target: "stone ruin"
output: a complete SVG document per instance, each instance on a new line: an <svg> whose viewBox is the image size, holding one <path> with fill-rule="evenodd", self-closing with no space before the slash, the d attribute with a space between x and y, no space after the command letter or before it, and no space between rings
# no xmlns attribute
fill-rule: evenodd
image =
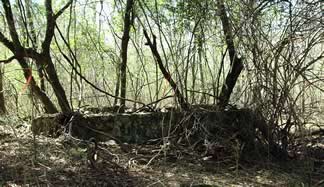
<svg viewBox="0 0 324 187"><path fill-rule="evenodd" d="M32 132L36 135L40 134L54 138L64 134L83 140L87 140L93 137L100 141L105 141L113 139L117 142L123 142L140 144L144 144L153 140L160 140L164 137L185 137L188 144L208 139L214 142L222 143L239 140L248 149L255 149L257 139L262 140L263 147L270 148L270 152L276 155L285 155L278 144L276 144L270 135L272 134L264 119L257 113L249 109L237 109L235 108L223 111L218 111L211 107L200 107L190 111L181 111L173 109L161 112L116 113L116 108L112 109L105 108L82 112L48 114L35 118L32 122Z"/></svg>

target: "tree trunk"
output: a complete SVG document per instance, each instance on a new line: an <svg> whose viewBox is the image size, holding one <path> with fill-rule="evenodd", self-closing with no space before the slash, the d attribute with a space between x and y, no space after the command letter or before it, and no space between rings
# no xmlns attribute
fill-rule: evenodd
<svg viewBox="0 0 324 187"><path fill-rule="evenodd" d="M171 75L166 69L163 64L162 59L157 49L156 42L156 37L157 36L153 35L153 43L150 39L148 35L146 30L144 30L144 35L147 41L147 44L150 48L155 58L164 77L168 82L173 90L181 108L181 109L185 110L189 110L189 106L182 94L178 88L178 86L174 80L172 79Z"/></svg>
<svg viewBox="0 0 324 187"><path fill-rule="evenodd" d="M71 110L65 91L61 83L60 82L56 72L56 70L50 56L45 55L44 58L44 62L46 62L45 70L48 76L48 80L52 87L57 98L58 102L59 105L63 113L64 112L70 112ZM37 63L41 64L41 62L39 62Z"/></svg>
<svg viewBox="0 0 324 187"><path fill-rule="evenodd" d="M120 76L121 74L120 80L121 86L120 84L121 92L121 98L126 98L126 86L127 79L126 79L127 59L127 54L129 38L130 38L129 34L131 26L133 23L133 17L132 13L133 5L133 0L127 0L126 8L125 12L124 23L124 29L122 38L121 49L121 57ZM121 107L120 112L124 112L125 104L125 99L121 99L120 102Z"/></svg>
<svg viewBox="0 0 324 187"><path fill-rule="evenodd" d="M231 66L230 70L227 75L220 94L218 104L221 109L223 109L227 106L234 87L239 76L243 68L243 64L241 58L238 57L237 54L234 44L234 41L232 32L233 32L229 21L223 0L219 0L217 3L218 9L220 12L220 17L222 24L226 42L228 49L230 60Z"/></svg>
<svg viewBox="0 0 324 187"><path fill-rule="evenodd" d="M57 113L58 111L54 104L46 94L46 93L41 90L34 79L31 73L31 68L23 58L19 59L18 60L18 61L23 70L24 76L26 80L27 81L30 77L31 79L29 83L31 93L37 97L42 103L45 109L46 113Z"/></svg>
<svg viewBox="0 0 324 187"><path fill-rule="evenodd" d="M58 103L63 113L64 112L68 112L72 111L70 106L63 87L58 78L56 70L51 58L50 51L51 42L53 38L55 30L56 20L58 16L62 14L65 9L71 5L72 1L70 1L60 10L55 14L52 7L52 1L50 0L45 0L46 15L46 19L47 23L46 28L45 37L42 43L42 53L40 54L40 58L37 59L37 63L43 66L48 77L48 81L49 81L53 89L58 101Z"/></svg>
<svg viewBox="0 0 324 187"><path fill-rule="evenodd" d="M116 73L117 71L116 75L117 75L116 79L115 92L115 96L116 96L114 100L114 104L112 105L116 106L118 102L118 98L117 97L119 96L120 82L120 65L122 64L118 64L116 70L117 70Z"/></svg>
<svg viewBox="0 0 324 187"><path fill-rule="evenodd" d="M196 86L196 81L197 77L196 70L196 63L197 63L196 59L196 55L194 52L193 56L192 60L193 59L191 67L192 81L191 90L194 90L191 93L191 104L196 104L195 93L194 91Z"/></svg>
<svg viewBox="0 0 324 187"><path fill-rule="evenodd" d="M4 65L0 64L0 115L6 113L5 100L4 96L3 81L3 72L4 74L3 68L2 66Z"/></svg>
<svg viewBox="0 0 324 187"><path fill-rule="evenodd" d="M201 88L202 92L205 92L205 82L203 66L203 59L205 62L205 58L202 58L203 52L203 48L204 32L202 26L201 27L198 43L198 56L199 70L201 82ZM206 102L206 95L203 93L201 96L199 104L202 104Z"/></svg>

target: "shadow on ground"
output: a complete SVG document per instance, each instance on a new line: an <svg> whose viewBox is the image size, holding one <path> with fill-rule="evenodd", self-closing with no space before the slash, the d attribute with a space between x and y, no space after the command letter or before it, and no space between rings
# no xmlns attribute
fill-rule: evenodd
<svg viewBox="0 0 324 187"><path fill-rule="evenodd" d="M87 146L81 143L66 140L61 138L55 139L42 136L33 137L27 126L26 128L15 129L14 133L11 128L0 127L0 186L121 186L166 186L177 187L198 186L203 184L206 186L315 186L324 177L324 168L314 168L314 162L310 161L292 161L280 164L266 161L243 164L239 164L235 162L235 158L225 158L221 160L206 159L186 148L176 147L170 147L166 150L159 145L119 145L115 143L103 142L100 143L101 150L110 152L114 157L113 163L104 161L97 164L95 168L89 166L87 152Z"/></svg>

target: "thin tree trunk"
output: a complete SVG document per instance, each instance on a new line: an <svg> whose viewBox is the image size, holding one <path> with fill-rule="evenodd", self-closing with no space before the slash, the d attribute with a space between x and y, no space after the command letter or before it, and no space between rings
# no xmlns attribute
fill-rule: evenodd
<svg viewBox="0 0 324 187"><path fill-rule="evenodd" d="M150 39L148 35L146 30L144 30L144 35L147 41L147 44L150 48L157 62L162 73L164 77L168 82L173 90L181 108L181 109L185 110L189 110L189 106L179 89L176 83L172 78L170 73L168 72L164 66L160 55L157 49L156 42L156 37L157 36L153 35L153 43Z"/></svg>
<svg viewBox="0 0 324 187"><path fill-rule="evenodd" d="M234 41L232 31L233 33L227 14L223 0L219 0L217 3L218 8L220 12L220 17L222 24L226 42L228 49L230 60L231 66L230 70L227 75L220 94L218 104L221 109L223 109L227 106L234 87L241 72L243 68L243 64L241 58L237 57L237 52L234 45Z"/></svg>
<svg viewBox="0 0 324 187"><path fill-rule="evenodd" d="M205 91L205 80L203 66L203 60L207 60L204 58L204 59L202 58L203 48L204 32L202 27L200 33L200 34L198 42L198 57L199 69L201 84L201 89L204 93ZM206 102L206 95L204 94L202 94L201 98L199 103L202 104Z"/></svg>
<svg viewBox="0 0 324 187"><path fill-rule="evenodd" d="M0 66L0 115L6 113L5 100L4 96L3 81L3 73L4 73L3 69L3 65L1 63Z"/></svg>
<svg viewBox="0 0 324 187"><path fill-rule="evenodd" d="M199 25L200 20L198 20L195 24L194 29L193 27L192 35L190 39L188 50L186 62L183 69L184 73L184 89L183 91L186 102L187 101L189 100L188 93L188 81L189 69L191 57L192 49L193 51L192 45L194 45L195 34L196 30ZM194 66L194 62L192 62L192 66ZM193 56L193 61L195 60ZM194 95L194 92L191 93ZM192 76L194 76L193 73Z"/></svg>
<svg viewBox="0 0 324 187"><path fill-rule="evenodd" d="M26 11L28 25L30 29L29 31L31 38L32 46L34 50L37 50L37 43L36 45L37 38L34 25L34 22L31 11L32 4L31 0L25 0L26 8L25 7ZM37 70L39 78L40 88L43 91L45 91L45 80L44 75L43 68L40 64L36 63Z"/></svg>
<svg viewBox="0 0 324 187"><path fill-rule="evenodd" d="M205 34L204 29L206 24L204 24L207 19L208 1L209 0L205 0L202 4L204 8L203 15L205 15L202 19L202 23L199 24L199 28L198 43L198 53L199 69L201 84L201 88L202 92L205 92L205 79L203 67L203 61L207 63L209 63L208 62L207 58L203 58L204 48L203 50L205 39ZM203 93L201 96L199 103L202 104L206 103L206 95Z"/></svg>
<svg viewBox="0 0 324 187"><path fill-rule="evenodd" d="M194 53L193 56L193 60L191 68L192 79L192 83L191 88L193 91L191 93L191 104L196 104L195 93L196 81L197 76L196 73L196 53Z"/></svg>
<svg viewBox="0 0 324 187"><path fill-rule="evenodd" d="M57 98L58 102L59 105L63 113L64 112L70 112L71 110L65 91L61 83L60 82L56 72L56 70L50 56L45 55L44 63L45 62L46 62L46 66L45 68L48 78L49 83L50 83ZM39 61L38 63L40 63Z"/></svg>
<svg viewBox="0 0 324 187"><path fill-rule="evenodd" d="M49 81L53 89L58 101L58 103L63 113L64 112L70 112L71 110L65 91L57 76L57 72L51 58L50 51L50 47L54 34L56 22L56 19L62 14L65 9L69 7L72 3L72 1L70 1L59 11L55 14L52 8L52 1L50 0L45 0L46 18L47 22L45 36L44 40L42 43L42 53L40 54L40 58L37 59L37 63L43 66L45 70L48 77L48 81Z"/></svg>
<svg viewBox="0 0 324 187"><path fill-rule="evenodd" d="M116 71L117 69L116 73L117 71L116 75L117 75L116 79L115 92L115 96L116 96L114 100L114 104L112 105L116 106L118 102L119 93L120 85L120 63L118 63L117 66Z"/></svg>
<svg viewBox="0 0 324 187"><path fill-rule="evenodd" d="M121 49L121 55L120 78L121 98L126 98L126 86L127 81L126 77L127 73L126 71L127 67L127 53L129 40L130 36L129 35L131 26L133 23L133 17L132 13L133 7L133 0L127 0L125 13L124 22L124 29L122 38ZM125 106L125 99L121 99L120 102L121 107L120 112L124 112Z"/></svg>

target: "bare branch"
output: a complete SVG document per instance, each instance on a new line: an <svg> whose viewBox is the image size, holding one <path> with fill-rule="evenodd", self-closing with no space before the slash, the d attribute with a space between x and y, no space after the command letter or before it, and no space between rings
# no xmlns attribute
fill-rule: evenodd
<svg viewBox="0 0 324 187"><path fill-rule="evenodd" d="M68 7L72 4L73 0L70 0L67 4L60 9L54 16L54 19L57 19Z"/></svg>
<svg viewBox="0 0 324 187"><path fill-rule="evenodd" d="M145 106L145 103L138 101L130 99L119 97L112 94L100 88L90 81L77 69L73 63L65 53L64 55L64 53L58 44L55 37L55 41L58 47L58 49L61 54L65 60L69 63L71 67L79 77L83 80L93 88L98 91L107 95L111 97L119 99L123 99L127 101L140 104L144 106ZM60 36L64 43L68 48L71 53L73 53L69 45L65 39L62 33L58 27L56 24L56 26L57 30ZM75 59L76 61L78 60L76 59Z"/></svg>
<svg viewBox="0 0 324 187"><path fill-rule="evenodd" d="M0 42L5 46L12 51L16 50L14 49L14 45L12 41L11 41L0 32Z"/></svg>
<svg viewBox="0 0 324 187"><path fill-rule="evenodd" d="M21 47L21 49L22 49L20 54L15 54L18 55L21 57L26 57L31 58L38 61L38 62L42 62L41 59L41 54L40 54L33 49L31 48L25 48ZM15 47L13 42L11 41L0 32L0 43L1 43L6 47L13 53L16 53Z"/></svg>
<svg viewBox="0 0 324 187"><path fill-rule="evenodd" d="M15 59L15 56L13 56L9 58L4 60L0 60L0 65L2 63L6 64L11 62L11 61Z"/></svg>

